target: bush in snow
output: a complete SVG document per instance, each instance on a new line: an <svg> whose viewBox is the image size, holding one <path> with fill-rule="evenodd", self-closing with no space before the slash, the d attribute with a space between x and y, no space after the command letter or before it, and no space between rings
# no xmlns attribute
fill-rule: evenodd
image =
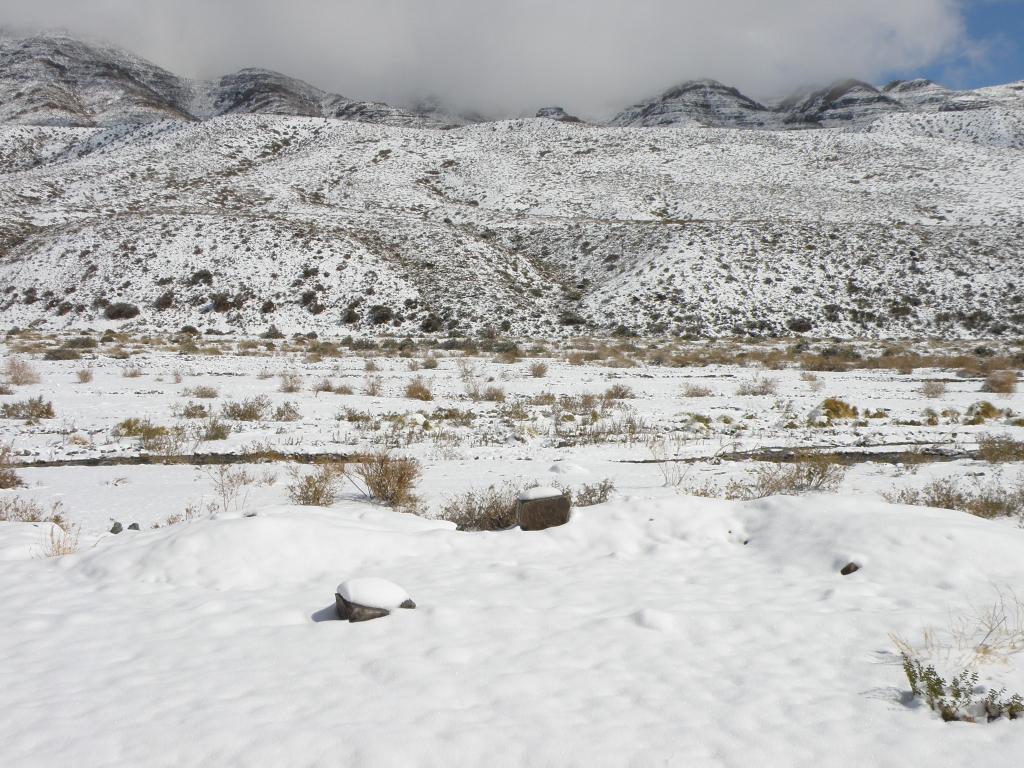
<svg viewBox="0 0 1024 768"><path fill-rule="evenodd" d="M988 374L982 387L981 391L985 392L1001 394L1011 394L1017 391L1017 375L1015 371L1011 370L1001 370L999 371L993 371Z"/></svg>
<svg viewBox="0 0 1024 768"><path fill-rule="evenodd" d="M0 416L9 419L20 419L32 423L45 419L55 418L55 414L51 402L43 400L42 395L22 401L0 404Z"/></svg>
<svg viewBox="0 0 1024 768"><path fill-rule="evenodd" d="M222 406L222 413L225 418L237 421L264 421L268 416L271 404L270 399L264 395L260 395L240 401L229 401Z"/></svg>
<svg viewBox="0 0 1024 768"><path fill-rule="evenodd" d="M320 465L311 473L303 473L299 468L294 466L289 469L289 475L291 482L288 487L288 494L292 503L307 506L330 506L335 502L342 483L346 475L343 465L335 464Z"/></svg>
<svg viewBox="0 0 1024 768"><path fill-rule="evenodd" d="M106 306L104 310L104 317L109 320L122 320L131 319L139 315L140 311L136 305L124 302L116 302Z"/></svg>
<svg viewBox="0 0 1024 768"><path fill-rule="evenodd" d="M0 490L6 490L21 487L23 483L20 478L11 466L12 448L8 445L0 445Z"/></svg>
<svg viewBox="0 0 1024 768"><path fill-rule="evenodd" d="M439 513L440 518L456 524L457 528L464 531L485 531L502 530L516 525L516 502L520 489L508 482L500 486L492 486L482 489L473 489L445 501Z"/></svg>
<svg viewBox="0 0 1024 768"><path fill-rule="evenodd" d="M418 499L413 491L422 473L419 462L415 459L407 457L394 457L385 450L371 455L355 466L349 477L365 496L404 511L415 511L418 505Z"/></svg>

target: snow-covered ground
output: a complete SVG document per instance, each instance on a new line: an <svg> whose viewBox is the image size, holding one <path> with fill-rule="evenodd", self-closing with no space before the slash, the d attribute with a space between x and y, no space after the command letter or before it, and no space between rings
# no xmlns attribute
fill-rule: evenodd
<svg viewBox="0 0 1024 768"><path fill-rule="evenodd" d="M1024 692L1022 621L1012 610L990 653L972 653L973 616L1001 599L1010 606L1024 579L1024 530L1016 518L985 519L950 510L888 504L881 494L947 477L1014 486L1024 463L989 464L974 457L979 435L996 434L1024 440L1024 394L983 394L978 378L957 378L951 370L853 370L809 375L793 368L572 365L559 350L513 362L436 351L437 368L422 368L427 357L348 352L319 360L280 349L273 354L181 354L153 343L126 361L88 352L84 361L45 361L22 354L41 381L12 387L0 405L41 396L56 414L35 424L0 418L0 443L11 445L23 487L0 492L0 499L32 500L80 530L76 553L49 558L51 523L0 522L2 661L0 667L0 766L565 766L744 765L797 766L1010 764L1024 749L1021 721L948 724L912 697L891 633L912 644L946 676L973 662L980 687ZM175 442L174 454L354 454L385 446L422 462L418 516L370 502L348 483L330 508L301 507L289 502L289 461L239 464L252 481L228 503L217 503L216 465L164 464L134 438L114 437L115 425L132 416L174 430L186 402L203 403L219 414L225 403L261 396L296 406L298 420L235 422L227 440ZM492 484L590 486L608 477L616 487L607 503L576 508L569 525L541 532L467 532L437 518L447 499ZM737 452L808 446L870 454L936 446L952 460L931 462L910 451L908 463L855 461L835 492L734 501L688 495L696 489L748 478L764 463L745 460ZM406 589L418 608L359 625L335 620L334 593L339 582L364 577L388 579ZM838 397L859 409L859 417L815 425L826 397ZM977 425L964 424L970 406L987 399L1000 411ZM432 389L432 401L409 400L404 388L418 377ZM501 387L505 402L472 399L469 394L486 386ZM947 390L929 399L920 392L924 380L945 380ZM579 400L617 386L618 399L594 397L589 416ZM325 376L353 393L314 392ZM769 378L774 394L736 394ZM282 392L280 373L295 374L298 391ZM217 388L214 399L187 395L201 386ZM93 380L80 383L75 372L87 366Z"/></svg>

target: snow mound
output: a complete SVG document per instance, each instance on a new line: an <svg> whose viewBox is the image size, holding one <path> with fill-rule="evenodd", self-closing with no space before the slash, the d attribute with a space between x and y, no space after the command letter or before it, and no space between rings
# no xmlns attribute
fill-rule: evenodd
<svg viewBox="0 0 1024 768"><path fill-rule="evenodd" d="M563 491L553 486L538 486L524 490L518 494L518 501L529 501L561 497L564 495Z"/></svg>
<svg viewBox="0 0 1024 768"><path fill-rule="evenodd" d="M399 607L411 598L404 588L388 580L376 577L364 577L345 581L338 585L335 592L347 601L365 607L392 610Z"/></svg>

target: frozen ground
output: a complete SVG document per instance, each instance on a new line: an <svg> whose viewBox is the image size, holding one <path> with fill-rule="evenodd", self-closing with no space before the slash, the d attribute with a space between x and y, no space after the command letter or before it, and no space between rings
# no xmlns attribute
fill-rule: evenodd
<svg viewBox="0 0 1024 768"><path fill-rule="evenodd" d="M36 424L0 418L0 442L12 444L24 487L0 493L59 508L69 527L81 526L77 553L47 558L50 523L0 522L4 659L0 666L0 766L569 766L740 765L795 766L1011 764L1024 747L1021 721L949 724L912 699L890 632L923 647L928 627L945 628L1021 588L1024 577L1024 531L1014 518L985 519L950 510L888 504L881 494L947 477L1013 485L1022 463L988 464L972 454L982 434L1024 438L1018 422L1024 394L983 394L980 379L941 369L820 371L812 377L792 367L569 364L560 349L512 362L440 351L429 356L347 352L322 359L296 352L203 355L125 341L131 359L112 359L105 344L75 361L44 361L18 348L41 381L14 386L1 405L41 395L56 413ZM350 485L329 509L290 505L288 461L244 464L253 481L241 498L211 516L216 468L160 463L160 454L357 454L384 445L423 463L420 515L403 514L367 501ZM835 492L735 502L687 495L691 489L748 477L762 462L732 460L738 452L811 446L881 455L914 446L946 450L950 461L855 462ZM494 483L590 485L607 477L617 487L608 503L576 509L570 525L542 532L463 532L436 518L449 497ZM212 408L263 394L275 409L288 400L301 415L296 421L234 422L228 439L202 442L186 436L152 452L111 432L131 416L171 429L194 421L175 414L190 400ZM339 581L366 576L390 579L408 590L418 607L366 625L333 621L334 590ZM1010 643L976 664L980 686L1024 691L1024 664ZM947 675L974 657L953 640L928 645L927 656ZM858 418L811 426L826 397L838 397L859 408ZM971 426L964 415L982 399L997 405L998 414ZM144 455L154 464L44 466L40 462L132 460ZM431 387L433 401L410 400L404 387L418 376ZM577 400L618 385L629 390L591 404L596 419ZM503 389L504 403L469 397L487 385ZM772 394L736 395L765 378L776 382ZM946 393L924 398L924 380L945 380ZM325 376L353 394L313 391ZM281 392L283 372L298 376L298 392ZM216 398L188 397L199 385L217 388ZM685 385L710 388L710 396L684 397ZM141 530L107 533L114 521ZM75 372L87 366L93 381L79 382ZM189 506L195 519L175 523Z"/></svg>

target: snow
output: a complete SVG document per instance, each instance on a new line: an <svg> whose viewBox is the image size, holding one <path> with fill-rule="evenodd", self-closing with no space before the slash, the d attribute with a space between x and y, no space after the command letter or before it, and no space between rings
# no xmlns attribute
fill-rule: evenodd
<svg viewBox="0 0 1024 768"><path fill-rule="evenodd" d="M409 594L401 587L393 582L377 577L364 577L345 581L338 585L336 593L349 602L365 607L387 609L391 610L399 607L403 603L410 599Z"/></svg>
<svg viewBox="0 0 1024 768"><path fill-rule="evenodd" d="M1014 723L952 727L901 700L906 685L886 633L918 636L924 627L989 596L992 585L1020 584L1024 531L953 512L892 506L858 497L778 498L749 503L647 495L584 510L567 526L534 534L470 534L416 523L390 512L368 520L350 511L280 507L250 519L206 521L102 541L87 551L54 561L27 558L5 564L5 599L0 606L9 668L0 691L0 763L6 766L205 765L215 754L219 765L472 766L695 764L789 766L903 765L921 761L938 766L1004 763L1024 747L1024 731ZM331 620L330 591L337 570L382 573L411 588L423 607L357 628ZM1024 668L1013 657L1008 664L982 668L982 683L1022 688ZM837 570L854 555L864 568L845 578Z"/></svg>
<svg viewBox="0 0 1024 768"><path fill-rule="evenodd" d="M518 494L518 501L528 501L553 498L560 497L564 495L563 491L558 488L550 486L538 486L524 490Z"/></svg>

